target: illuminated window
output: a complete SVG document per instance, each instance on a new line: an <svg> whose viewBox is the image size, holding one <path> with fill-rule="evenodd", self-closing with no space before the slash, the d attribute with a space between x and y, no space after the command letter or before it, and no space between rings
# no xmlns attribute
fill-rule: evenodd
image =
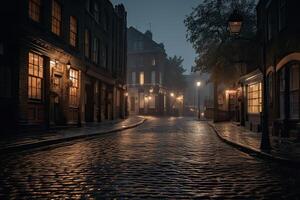
<svg viewBox="0 0 300 200"><path fill-rule="evenodd" d="M56 0L52 0L52 32L56 34L56 35L60 35L61 33L61 7L59 3Z"/></svg>
<svg viewBox="0 0 300 200"><path fill-rule="evenodd" d="M85 32L85 38L84 43L85 51L85 55L88 59L90 56L90 34L89 30L86 29Z"/></svg>
<svg viewBox="0 0 300 200"><path fill-rule="evenodd" d="M75 107L77 108L79 104L79 72L78 70L70 69L69 76L70 81L72 82L69 92L69 104L71 107Z"/></svg>
<svg viewBox="0 0 300 200"><path fill-rule="evenodd" d="M33 20L37 22L40 22L40 14L41 4L40 0L29 0L29 8L28 13L29 11L29 17Z"/></svg>
<svg viewBox="0 0 300 200"><path fill-rule="evenodd" d="M94 38L93 43L92 58L93 62L98 63L99 48L99 42L97 38Z"/></svg>
<svg viewBox="0 0 300 200"><path fill-rule="evenodd" d="M298 119L299 117L299 80L299 75L300 71L299 69L299 65L292 65L290 69L290 86L289 90L290 102L289 107L290 105L290 118L294 118Z"/></svg>
<svg viewBox="0 0 300 200"><path fill-rule="evenodd" d="M248 113L260 113L262 110L262 84L260 83L256 83L254 84L248 85Z"/></svg>
<svg viewBox="0 0 300 200"><path fill-rule="evenodd" d="M38 55L33 53L29 53L28 68L28 98L31 99L38 100L42 100L42 91L43 73L43 59L42 57Z"/></svg>
<svg viewBox="0 0 300 200"><path fill-rule="evenodd" d="M77 46L77 19L73 16L71 16L70 19L70 44L75 47Z"/></svg>
<svg viewBox="0 0 300 200"><path fill-rule="evenodd" d="M140 85L144 85L144 72L140 72L139 81L140 81Z"/></svg>

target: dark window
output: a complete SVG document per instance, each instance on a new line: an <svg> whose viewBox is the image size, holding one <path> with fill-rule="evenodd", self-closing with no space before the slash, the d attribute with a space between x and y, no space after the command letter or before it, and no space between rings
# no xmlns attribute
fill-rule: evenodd
<svg viewBox="0 0 300 200"><path fill-rule="evenodd" d="M59 36L60 34L61 36L61 20L62 22L61 13L61 7L59 3L55 0L52 0L52 32Z"/></svg>
<svg viewBox="0 0 300 200"><path fill-rule="evenodd" d="M285 107L284 109L285 101L285 77L286 79L285 74L285 68L284 68L279 71L279 86L280 84L279 91L279 105L280 117L282 120L285 116Z"/></svg>
<svg viewBox="0 0 300 200"><path fill-rule="evenodd" d="M97 23L98 22L99 24L100 15L99 8L97 3L95 3L94 6L94 17Z"/></svg>
<svg viewBox="0 0 300 200"><path fill-rule="evenodd" d="M107 68L107 64L108 58L107 59L108 53L108 49L107 45L101 45L101 66L105 68Z"/></svg>
<svg viewBox="0 0 300 200"><path fill-rule="evenodd" d="M89 58L90 56L90 34L89 30L86 29L85 31L84 42L85 53L85 57Z"/></svg>
<svg viewBox="0 0 300 200"><path fill-rule="evenodd" d="M93 45L92 58L93 62L98 63L99 48L99 40L96 38L94 38L93 41Z"/></svg>
<svg viewBox="0 0 300 200"><path fill-rule="evenodd" d="M29 0L29 6L28 11L29 17L33 20L37 22L40 22L40 18L41 4L40 0Z"/></svg>
<svg viewBox="0 0 300 200"><path fill-rule="evenodd" d="M270 8L267 15L267 36L268 40L271 40L272 38L273 33L272 30L273 26L272 21L272 13Z"/></svg>
<svg viewBox="0 0 300 200"><path fill-rule="evenodd" d="M70 19L70 44L75 47L77 46L77 29L78 31L77 19L73 16L71 16Z"/></svg>
<svg viewBox="0 0 300 200"><path fill-rule="evenodd" d="M10 67L0 66L0 88L1 94L0 92L0 97L6 98L10 98L11 96L11 78L12 76Z"/></svg>
<svg viewBox="0 0 300 200"><path fill-rule="evenodd" d="M290 83L289 87L290 111L290 118L294 118L298 119L299 117L299 78L300 72L299 67L300 66L295 64L290 67Z"/></svg>
<svg viewBox="0 0 300 200"><path fill-rule="evenodd" d="M286 14L287 6L287 1L285 0L279 0L279 20L278 18L279 22L279 30L282 30L286 25L286 18L287 12Z"/></svg>

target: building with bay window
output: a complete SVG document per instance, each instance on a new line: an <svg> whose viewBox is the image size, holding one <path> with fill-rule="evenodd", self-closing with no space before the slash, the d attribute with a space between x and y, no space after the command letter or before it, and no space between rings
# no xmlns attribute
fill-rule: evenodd
<svg viewBox="0 0 300 200"><path fill-rule="evenodd" d="M300 139L300 111L299 107L300 97L299 92L300 78L300 40L299 36L300 32L300 25L298 22L300 17L300 13L298 12L299 4L298 0L276 0L264 1L260 0L257 7L258 15L258 35L260 39L265 41L266 45L265 53L266 57L268 97L267 101L269 117L269 127L270 133L274 136Z"/></svg>
<svg viewBox="0 0 300 200"><path fill-rule="evenodd" d="M126 17L126 12L123 5L113 6L109 0L81 0L77 1L65 0L29 0L21 1L13 0L6 3L5 7L1 7L1 15L0 24L5 28L0 33L0 87L3 91L0 95L0 110L1 122L9 129L28 127L46 128L70 125L79 125L89 122L97 122L125 117L126 101L127 30Z"/></svg>

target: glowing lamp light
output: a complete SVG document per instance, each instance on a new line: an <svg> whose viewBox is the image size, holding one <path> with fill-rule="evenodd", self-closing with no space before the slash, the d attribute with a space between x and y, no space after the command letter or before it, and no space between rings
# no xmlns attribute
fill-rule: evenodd
<svg viewBox="0 0 300 200"><path fill-rule="evenodd" d="M127 98L129 94L128 93L127 91L124 95L125 95Z"/></svg>
<svg viewBox="0 0 300 200"><path fill-rule="evenodd" d="M69 60L67 64L66 63L67 69L68 70L70 70L71 66L71 64Z"/></svg>
<svg viewBox="0 0 300 200"><path fill-rule="evenodd" d="M152 87L149 91L150 93L154 93L152 92L154 91Z"/></svg>
<svg viewBox="0 0 300 200"><path fill-rule="evenodd" d="M174 97L174 93L170 93L170 96L173 97Z"/></svg>
<svg viewBox="0 0 300 200"><path fill-rule="evenodd" d="M236 92L236 90L227 90L225 91L227 95L230 94L235 94Z"/></svg>
<svg viewBox="0 0 300 200"><path fill-rule="evenodd" d="M152 97L150 96L147 98L150 100L152 100Z"/></svg>
<svg viewBox="0 0 300 200"><path fill-rule="evenodd" d="M240 33L243 22L243 18L242 15L237 11L239 10L234 10L232 14L231 14L229 18L228 23L229 30L231 35L239 35Z"/></svg>
<svg viewBox="0 0 300 200"><path fill-rule="evenodd" d="M201 82L199 81L196 83L197 87L200 87L201 86Z"/></svg>

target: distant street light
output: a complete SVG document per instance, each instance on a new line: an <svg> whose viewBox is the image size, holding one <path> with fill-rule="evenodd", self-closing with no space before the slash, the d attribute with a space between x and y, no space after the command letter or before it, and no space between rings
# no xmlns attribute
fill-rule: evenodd
<svg viewBox="0 0 300 200"><path fill-rule="evenodd" d="M198 80L196 84L197 86L198 100L198 118L200 121L201 116L200 111L200 90L201 82L199 81Z"/></svg>
<svg viewBox="0 0 300 200"><path fill-rule="evenodd" d="M173 97L174 97L174 93L170 93L170 96Z"/></svg>

